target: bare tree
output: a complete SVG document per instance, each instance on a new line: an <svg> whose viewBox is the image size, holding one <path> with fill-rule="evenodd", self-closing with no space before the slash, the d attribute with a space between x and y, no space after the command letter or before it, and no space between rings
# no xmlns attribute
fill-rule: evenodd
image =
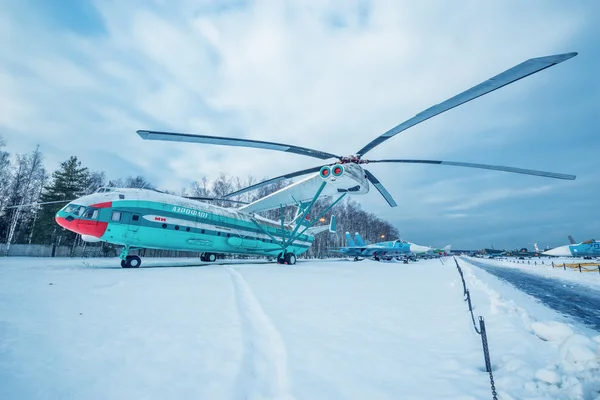
<svg viewBox="0 0 600 400"><path fill-rule="evenodd" d="M24 205L37 202L40 197L44 181L48 178L43 163L43 156L38 147L29 154L22 155L18 155L14 173L12 175L12 181L9 188L9 203L12 205ZM21 228L28 222L35 219L35 214L38 210L32 206L11 209L10 224L6 240L7 245L6 249L7 253L13 240L14 235L20 233L27 237L31 236Z"/></svg>

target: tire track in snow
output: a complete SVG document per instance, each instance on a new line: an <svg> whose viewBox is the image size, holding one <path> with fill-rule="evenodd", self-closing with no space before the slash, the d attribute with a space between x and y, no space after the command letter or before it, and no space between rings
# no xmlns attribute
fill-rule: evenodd
<svg viewBox="0 0 600 400"><path fill-rule="evenodd" d="M244 399L270 399L293 400L294 398L291 393L287 368L287 357L285 345L278 330L274 326L269 318L265 313L249 285L240 273L231 267L225 267L232 279L241 326L241 334L244 348L244 352L237 378L237 396Z"/></svg>

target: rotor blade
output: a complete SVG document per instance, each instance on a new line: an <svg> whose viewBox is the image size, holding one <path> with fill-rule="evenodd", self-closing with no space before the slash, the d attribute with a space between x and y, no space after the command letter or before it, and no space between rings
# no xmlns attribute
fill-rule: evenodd
<svg viewBox="0 0 600 400"><path fill-rule="evenodd" d="M315 167L290 173L273 178L267 180L247 187L223 196L224 198L228 198L236 196L244 193L282 180L300 176L320 171L322 166Z"/></svg>
<svg viewBox="0 0 600 400"><path fill-rule="evenodd" d="M202 143L207 144L231 146L259 148L278 151L287 152L303 155L325 160L331 158L336 158L340 159L341 157L333 154L308 148L272 142L226 137L167 132L139 130L137 132L142 139L149 140L161 140L179 142Z"/></svg>
<svg viewBox="0 0 600 400"><path fill-rule="evenodd" d="M492 165L449 161L427 160L392 159L387 159L385 160L369 160L368 163L411 163L430 164L447 165L454 166L475 168L508 172L552 178L568 180L572 180L576 179L576 175L565 174L534 170L505 166Z"/></svg>
<svg viewBox="0 0 600 400"><path fill-rule="evenodd" d="M13 205L5 207L5 209L8 209L26 207L40 205L52 204L63 203L67 203L72 201L74 200L62 200L58 201L53 201L47 202L33 203L17 205Z"/></svg>
<svg viewBox="0 0 600 400"><path fill-rule="evenodd" d="M221 201L234 203L245 204L250 204L247 202L222 198L206 197L183 197L187 199L206 201Z"/></svg>
<svg viewBox="0 0 600 400"><path fill-rule="evenodd" d="M398 203L396 203L391 195L374 175L367 170L365 168L364 170L368 179L375 187L385 199L391 207L396 207Z"/></svg>
<svg viewBox="0 0 600 400"><path fill-rule="evenodd" d="M375 147L399 133L426 120L460 105L538 72L567 60L577 55L576 52L568 53L530 59L503 72L439 104L433 106L421 112L412 118L391 129L378 137L357 152L357 156L362 156Z"/></svg>

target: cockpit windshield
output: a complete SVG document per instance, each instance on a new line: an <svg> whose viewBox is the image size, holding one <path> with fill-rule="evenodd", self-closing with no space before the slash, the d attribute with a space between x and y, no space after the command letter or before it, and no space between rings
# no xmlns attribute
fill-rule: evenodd
<svg viewBox="0 0 600 400"><path fill-rule="evenodd" d="M68 213L74 216L83 216L85 211L87 207L79 205L72 204L68 204L64 209L64 212Z"/></svg>
<svg viewBox="0 0 600 400"><path fill-rule="evenodd" d="M79 207L78 205L70 204L64 208L64 210L65 212L70 213L77 209Z"/></svg>
<svg viewBox="0 0 600 400"><path fill-rule="evenodd" d="M97 189L96 193L106 193L114 191L114 188L106 187L102 187Z"/></svg>

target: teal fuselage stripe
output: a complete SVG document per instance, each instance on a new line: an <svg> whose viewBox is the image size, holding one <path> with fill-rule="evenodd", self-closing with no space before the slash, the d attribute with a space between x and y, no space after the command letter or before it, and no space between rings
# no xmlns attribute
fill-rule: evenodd
<svg viewBox="0 0 600 400"><path fill-rule="evenodd" d="M97 221L108 223L106 231L100 239L112 243L135 247L204 252L215 252L277 256L281 251L281 246L277 244L246 215L232 211L216 208L201 209L201 203L193 208L146 200L117 200L112 202L112 207L99 209ZM300 235L292 244L287 247L287 251L291 251L298 255L308 250L314 240L313 235ZM292 232L273 223L255 220L261 227L276 238L289 238ZM120 221L112 221L114 211L122 212ZM69 215L62 210L57 215L64 217ZM148 220L145 216L153 219Z"/></svg>

